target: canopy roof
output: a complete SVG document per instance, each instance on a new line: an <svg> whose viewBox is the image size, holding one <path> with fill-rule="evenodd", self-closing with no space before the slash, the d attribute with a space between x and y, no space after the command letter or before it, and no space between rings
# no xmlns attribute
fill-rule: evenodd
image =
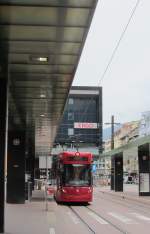
<svg viewBox="0 0 150 234"><path fill-rule="evenodd" d="M23 129L27 129L27 135L35 139L36 153L40 155L49 153L53 143L58 125L63 112L65 103L69 92L84 44L90 25L94 11L96 6L97 0L0 0L0 48L1 52L0 57L0 62L1 66L0 73L0 78L9 77L9 119L10 127L15 127Z"/></svg>

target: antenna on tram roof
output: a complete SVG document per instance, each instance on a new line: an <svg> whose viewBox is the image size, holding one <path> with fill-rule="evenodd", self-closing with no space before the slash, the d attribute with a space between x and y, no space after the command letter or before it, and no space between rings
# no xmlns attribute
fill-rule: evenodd
<svg viewBox="0 0 150 234"><path fill-rule="evenodd" d="M72 143L73 143L76 149L76 152L79 152L79 143L82 143L84 141L80 141L80 135L82 134L78 134L70 136L70 139L72 139Z"/></svg>

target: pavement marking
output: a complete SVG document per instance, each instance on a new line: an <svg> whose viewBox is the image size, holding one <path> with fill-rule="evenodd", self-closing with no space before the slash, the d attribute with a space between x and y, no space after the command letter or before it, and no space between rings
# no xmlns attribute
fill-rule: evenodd
<svg viewBox="0 0 150 234"><path fill-rule="evenodd" d="M87 213L91 216L97 221L101 224L108 224L108 222L107 222L103 219L94 213L93 212L89 212Z"/></svg>
<svg viewBox="0 0 150 234"><path fill-rule="evenodd" d="M55 229L54 228L50 228L49 231L50 234L55 234Z"/></svg>
<svg viewBox="0 0 150 234"><path fill-rule="evenodd" d="M49 211L48 210L47 215L48 222L50 226L54 226L56 223L56 215L52 210L51 212Z"/></svg>
<svg viewBox="0 0 150 234"><path fill-rule="evenodd" d="M80 223L79 219L69 211L67 213L71 219L72 219L75 224L76 224Z"/></svg>
<svg viewBox="0 0 150 234"><path fill-rule="evenodd" d="M129 218L125 216L120 214L121 213L108 212L108 214L117 219L124 223L129 224L136 224L138 223Z"/></svg>
<svg viewBox="0 0 150 234"><path fill-rule="evenodd" d="M129 213L135 216L136 218L147 221L150 221L150 217L149 217L142 215L139 213L131 212L133 213Z"/></svg>

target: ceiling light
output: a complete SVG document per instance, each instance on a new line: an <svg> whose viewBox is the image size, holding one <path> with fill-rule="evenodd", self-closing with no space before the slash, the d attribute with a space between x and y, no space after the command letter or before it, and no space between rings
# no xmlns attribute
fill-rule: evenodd
<svg viewBox="0 0 150 234"><path fill-rule="evenodd" d="M46 57L38 57L37 60L43 62L48 62L48 58Z"/></svg>
<svg viewBox="0 0 150 234"><path fill-rule="evenodd" d="M34 62L48 62L48 57L42 56L44 57L40 56L30 56L30 60Z"/></svg>
<svg viewBox="0 0 150 234"><path fill-rule="evenodd" d="M41 98L45 98L47 96L45 94L41 94L40 96Z"/></svg>
<svg viewBox="0 0 150 234"><path fill-rule="evenodd" d="M46 115L42 114L41 113L40 117L44 117Z"/></svg>

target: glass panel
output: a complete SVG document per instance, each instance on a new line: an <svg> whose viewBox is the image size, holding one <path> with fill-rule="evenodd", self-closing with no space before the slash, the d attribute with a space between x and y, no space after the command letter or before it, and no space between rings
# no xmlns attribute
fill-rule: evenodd
<svg viewBox="0 0 150 234"><path fill-rule="evenodd" d="M74 113L68 113L68 120L74 120Z"/></svg>
<svg viewBox="0 0 150 234"><path fill-rule="evenodd" d="M69 164L64 166L63 181L64 185L67 186L90 186L91 184L91 167L90 165L74 164Z"/></svg>
<svg viewBox="0 0 150 234"><path fill-rule="evenodd" d="M69 128L68 131L68 135L74 135L74 129L73 128Z"/></svg>
<svg viewBox="0 0 150 234"><path fill-rule="evenodd" d="M10 10L10 6L1 6L0 11L1 18L1 22L5 23L16 24L19 22L20 24L29 25L56 25L58 21L57 19L58 19L59 10L60 9L52 7L54 8L40 7L42 8L37 7L33 7L25 6L27 7L21 6L11 6L11 13ZM82 18L83 18L82 22L85 18L86 20L85 14L87 13L85 12ZM78 15L80 12L79 10ZM10 16L11 14L11 18Z"/></svg>
<svg viewBox="0 0 150 234"><path fill-rule="evenodd" d="M73 98L69 98L69 103L70 105L74 104L74 102Z"/></svg>
<svg viewBox="0 0 150 234"><path fill-rule="evenodd" d="M62 6L79 7L92 7L95 2L96 1L90 0L75 0L77 1L73 0L64 1L56 0L41 0L43 1L39 0L1 0L1 3L5 3L6 4L10 3L12 4L29 5L36 5L34 6L38 5L55 6Z"/></svg>

